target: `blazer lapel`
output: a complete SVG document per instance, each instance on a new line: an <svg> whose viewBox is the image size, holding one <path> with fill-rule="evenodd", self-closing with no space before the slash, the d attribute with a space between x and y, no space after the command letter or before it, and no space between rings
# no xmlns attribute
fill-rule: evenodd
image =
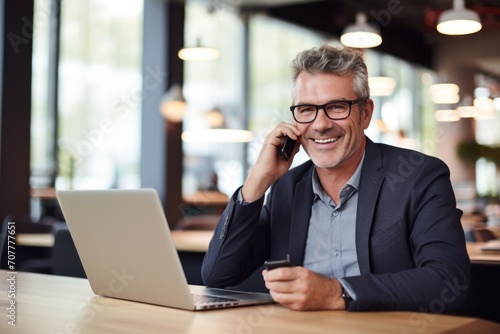
<svg viewBox="0 0 500 334"><path fill-rule="evenodd" d="M302 265L303 263L306 243L313 199L312 182L312 173L314 166L305 174L305 177L296 185L292 208L289 245L290 259L294 265Z"/></svg>
<svg viewBox="0 0 500 334"><path fill-rule="evenodd" d="M356 246L358 262L361 274L370 273L370 268L369 241L371 228L376 205L381 186L385 176L378 171L382 168L382 162L381 153L378 147L368 138L365 153L365 157L361 175L358 199L358 204L356 224Z"/></svg>

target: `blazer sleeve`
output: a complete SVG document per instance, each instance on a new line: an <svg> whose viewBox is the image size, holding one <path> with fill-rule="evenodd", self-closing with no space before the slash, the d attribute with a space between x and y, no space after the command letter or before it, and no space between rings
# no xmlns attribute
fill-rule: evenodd
<svg viewBox="0 0 500 334"><path fill-rule="evenodd" d="M389 310L407 310L438 313L452 312L460 308L466 299L470 277L470 262L466 251L464 234L460 221L462 212L456 208L456 202L450 181L448 167L440 160L428 157L429 161L417 168L408 184L395 187L382 187L378 199L385 207L378 210L384 213L398 214L408 233L410 258L414 262L408 269L378 272L376 263L388 260L377 258L376 245L370 244L370 257L371 267L369 272L358 276L344 278L342 282L355 296L349 307L350 311ZM377 219L383 219L384 214L376 215L372 224L378 224ZM391 252L403 252L403 249L392 249ZM392 240L384 240L389 246ZM389 198L384 203L381 197Z"/></svg>
<svg viewBox="0 0 500 334"><path fill-rule="evenodd" d="M264 198L245 204L238 203L237 198L240 188L232 196L216 227L207 252L204 258L201 271L203 281L207 286L216 287L226 287L238 284L247 278L268 259L269 247L269 228L266 210L263 206Z"/></svg>

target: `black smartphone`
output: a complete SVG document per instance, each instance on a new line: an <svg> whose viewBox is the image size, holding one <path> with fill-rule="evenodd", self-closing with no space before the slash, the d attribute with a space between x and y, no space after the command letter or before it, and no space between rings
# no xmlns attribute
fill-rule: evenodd
<svg viewBox="0 0 500 334"><path fill-rule="evenodd" d="M266 261L265 261L264 265L266 269L266 270L270 270L275 269L281 267L293 267L292 262L291 264L289 254L287 254L285 259L284 260Z"/></svg>
<svg viewBox="0 0 500 334"><path fill-rule="evenodd" d="M285 141L281 149L281 155L284 159L288 161L290 158L294 148L296 141L287 136L286 135Z"/></svg>

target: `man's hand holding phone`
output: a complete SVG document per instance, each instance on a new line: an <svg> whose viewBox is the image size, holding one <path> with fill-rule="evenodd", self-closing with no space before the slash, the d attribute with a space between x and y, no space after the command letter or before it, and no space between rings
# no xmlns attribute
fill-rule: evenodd
<svg viewBox="0 0 500 334"><path fill-rule="evenodd" d="M281 149L281 155L285 160L289 161L292 155L294 147L295 147L296 140L294 140L287 136L285 136L285 140L283 145Z"/></svg>
<svg viewBox="0 0 500 334"><path fill-rule="evenodd" d="M274 300L284 306L294 310L320 310L325 309L340 310L345 309L345 303L342 297L342 288L338 280L327 278L301 266L294 267L290 261L288 253L284 260L265 261L264 265L266 270L262 272L266 286L269 290ZM290 269L279 271L275 271L276 268L290 267Z"/></svg>
<svg viewBox="0 0 500 334"><path fill-rule="evenodd" d="M241 192L243 199L248 202L252 202L262 197L270 186L287 172L290 167L294 155L298 150L301 132L292 124L281 121L266 137L254 167L250 171Z"/></svg>
<svg viewBox="0 0 500 334"><path fill-rule="evenodd" d="M271 261L272 260L265 261L264 265L266 270L270 270L275 269L281 267L293 267L292 262L291 264L289 254L287 254L285 259L281 260L277 260Z"/></svg>

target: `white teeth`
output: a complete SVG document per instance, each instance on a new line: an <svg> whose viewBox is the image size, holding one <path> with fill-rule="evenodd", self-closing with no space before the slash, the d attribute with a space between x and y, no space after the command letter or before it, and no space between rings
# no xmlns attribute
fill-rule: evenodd
<svg viewBox="0 0 500 334"><path fill-rule="evenodd" d="M334 142L339 139L338 138L337 136L336 138L322 139L315 139L315 142L318 143L327 143Z"/></svg>

